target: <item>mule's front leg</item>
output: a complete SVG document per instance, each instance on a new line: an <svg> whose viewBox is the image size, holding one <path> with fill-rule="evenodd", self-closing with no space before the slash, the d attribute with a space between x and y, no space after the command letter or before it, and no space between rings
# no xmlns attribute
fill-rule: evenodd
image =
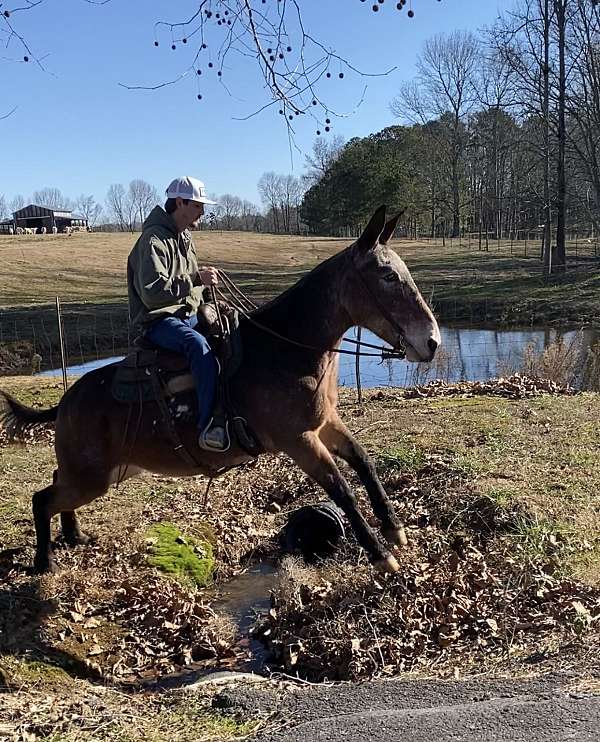
<svg viewBox="0 0 600 742"><path fill-rule="evenodd" d="M374 464L366 451L352 435L339 418L327 423L319 433L321 439L329 451L345 460L358 475L368 494L374 513L381 522L383 536L388 542L399 546L404 546L408 543L403 524L398 520L387 494L379 478Z"/></svg>
<svg viewBox="0 0 600 742"><path fill-rule="evenodd" d="M326 447L315 433L309 431L285 449L302 470L322 486L333 501L343 510L351 525L362 548L364 548L376 569L387 572L396 572L399 568L397 561L380 541L376 533L370 527L358 508L355 496L339 470Z"/></svg>

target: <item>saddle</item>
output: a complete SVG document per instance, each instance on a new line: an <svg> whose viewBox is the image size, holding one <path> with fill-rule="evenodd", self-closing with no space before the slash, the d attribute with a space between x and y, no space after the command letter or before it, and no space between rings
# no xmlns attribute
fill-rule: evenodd
<svg viewBox="0 0 600 742"><path fill-rule="evenodd" d="M161 348L142 337L135 340L133 350L118 364L113 379L111 390L113 398L119 402L129 404L155 401L161 412L162 421L176 450L188 464L198 465L197 461L183 445L177 429L179 424L193 422L198 414L195 385L185 356ZM196 328L208 341L218 361L219 373L215 405L212 412L213 424L223 427L228 433L230 444L236 442L248 455L257 456L262 450L245 419L235 413L229 392L229 382L240 367L243 355L238 312L220 301L218 307L211 303L203 304L198 311L198 324Z"/></svg>

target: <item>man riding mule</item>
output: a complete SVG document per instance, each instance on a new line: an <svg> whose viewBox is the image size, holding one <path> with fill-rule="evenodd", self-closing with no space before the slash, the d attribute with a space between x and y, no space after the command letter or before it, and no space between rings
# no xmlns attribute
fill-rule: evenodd
<svg viewBox="0 0 600 742"><path fill-rule="evenodd" d="M144 222L142 232L128 257L127 270L129 309L133 332L158 346L185 355L194 378L198 402L198 445L208 450L224 450L227 446L226 428L210 424L217 382L217 362L205 337L196 331L198 306L204 301L203 287L218 284L217 271L211 267L199 267L189 228L197 224L204 211L204 205L216 203L206 197L203 183L195 178L185 177L173 180L166 190L167 199L164 210L159 206L155 207Z"/></svg>
<svg viewBox="0 0 600 742"><path fill-rule="evenodd" d="M338 354L344 333L352 326L366 327L413 362L431 362L441 339L436 320L418 290L405 264L387 245L399 217L385 222L385 208L380 206L357 241L318 266L279 297L241 318L240 329L244 352L240 366L230 381L230 394L236 409L251 425L264 452L284 452L315 480L344 512L370 561L381 570L396 571L400 566L357 507L355 496L333 457L344 459L356 472L365 487L385 540L392 545L406 544L406 536L367 453L344 425L336 410ZM41 572L55 569L51 546L51 517L60 512L65 541L78 544L87 540L79 529L74 510L104 494L111 484L143 470L175 476L215 474L250 458L236 442L225 452L198 450L198 466L186 464L171 445L152 400L120 404L111 395L111 383L119 364L111 364L84 375L65 393L58 406L48 410L32 410L3 393L0 398L5 403L0 416L10 434L17 437L36 425L56 421L55 445L58 465L53 483L32 497L37 541L35 568ZM191 422L181 426L181 441L188 449L197 442L196 426Z"/></svg>

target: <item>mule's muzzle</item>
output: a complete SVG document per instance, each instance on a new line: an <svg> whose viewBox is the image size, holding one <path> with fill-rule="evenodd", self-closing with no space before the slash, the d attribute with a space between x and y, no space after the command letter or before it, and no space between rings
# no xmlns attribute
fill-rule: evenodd
<svg viewBox="0 0 600 742"><path fill-rule="evenodd" d="M439 341L432 337L430 337L427 342L427 348L429 352L428 357L424 359L426 363L427 362L431 362L434 358L437 350L440 344Z"/></svg>

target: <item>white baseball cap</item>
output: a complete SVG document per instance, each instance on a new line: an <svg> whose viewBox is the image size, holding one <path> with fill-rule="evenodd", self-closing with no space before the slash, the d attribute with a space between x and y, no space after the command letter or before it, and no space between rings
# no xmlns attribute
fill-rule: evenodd
<svg viewBox="0 0 600 742"><path fill-rule="evenodd" d="M173 180L169 185L166 191L167 198L181 198L205 204L216 204L216 202L207 198L204 183L198 179L188 176L184 176Z"/></svg>

